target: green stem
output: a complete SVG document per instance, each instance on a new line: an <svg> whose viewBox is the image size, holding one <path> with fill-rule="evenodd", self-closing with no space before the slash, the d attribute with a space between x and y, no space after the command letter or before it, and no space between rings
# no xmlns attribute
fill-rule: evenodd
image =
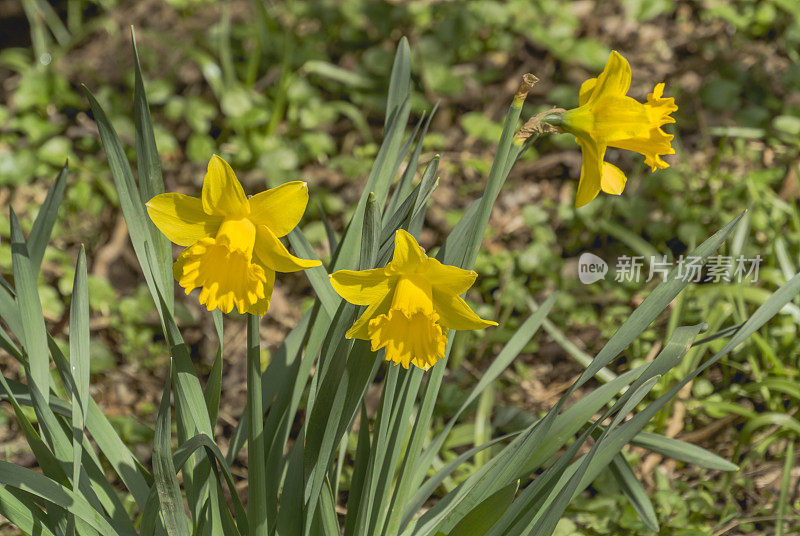
<svg viewBox="0 0 800 536"><path fill-rule="evenodd" d="M248 504L249 536L268 536L266 493L266 482L265 449L263 431L263 418L261 372L259 328L259 316L247 314L247 392L249 408L248 467Z"/></svg>

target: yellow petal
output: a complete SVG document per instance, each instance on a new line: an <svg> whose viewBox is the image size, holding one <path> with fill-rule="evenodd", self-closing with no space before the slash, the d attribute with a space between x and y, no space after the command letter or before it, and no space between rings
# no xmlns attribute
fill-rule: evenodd
<svg viewBox="0 0 800 536"><path fill-rule="evenodd" d="M381 301L390 291L392 287L392 278L386 275L384 267L360 271L346 270L340 270L330 275L330 281L335 291L348 302L358 305L369 305Z"/></svg>
<svg viewBox="0 0 800 536"><path fill-rule="evenodd" d="M352 339L370 340L369 328L369 324L372 319L380 315L386 314L391 306L392 296L389 292L381 301L371 304L349 329L346 333L346 337Z"/></svg>
<svg viewBox="0 0 800 536"><path fill-rule="evenodd" d="M579 91L579 106L582 106L588 102L593 94L595 88L597 83L598 78L591 78L583 82Z"/></svg>
<svg viewBox="0 0 800 536"><path fill-rule="evenodd" d="M203 210L208 214L229 217L245 217L249 211L249 204L242 187L230 165L221 157L214 155L209 162L202 189L202 202Z"/></svg>
<svg viewBox="0 0 800 536"><path fill-rule="evenodd" d="M445 291L440 291L434 290L433 295L435 311L440 315L440 324L444 327L456 330L461 330L482 329L491 326L497 326L496 322L481 319L469 306L463 299L458 296Z"/></svg>
<svg viewBox="0 0 800 536"><path fill-rule="evenodd" d="M582 153L582 162L581 173L577 190L575 203L575 207L578 208L585 205L595 198L599 192L601 188L602 167L605 150L605 146L598 146L590 141L584 141L579 139L578 142L581 147Z"/></svg>
<svg viewBox="0 0 800 536"><path fill-rule="evenodd" d="M387 268L394 272L408 273L417 271L420 267L420 265L427 257L424 251L419 245L414 237L409 233L402 229L398 229L395 235L395 245L393 257Z"/></svg>
<svg viewBox="0 0 800 536"><path fill-rule="evenodd" d="M596 84L590 97L588 98L587 103L591 103L604 96L622 96L626 95L630 87L631 79L631 69L627 60L616 51L612 51L602 73L598 76Z"/></svg>
<svg viewBox="0 0 800 536"><path fill-rule="evenodd" d="M626 175L616 166L605 161L603 165L601 181L601 188L603 192L614 195L619 195L623 192L626 182Z"/></svg>
<svg viewBox="0 0 800 536"><path fill-rule="evenodd" d="M146 205L149 216L158 229L171 241L182 246L189 246L206 237L213 237L216 233L222 220L220 216L209 216L203 211L201 199L176 193L166 193L153 197Z"/></svg>
<svg viewBox="0 0 800 536"><path fill-rule="evenodd" d="M424 276L434 288L447 291L457 295L461 295L473 285L478 275L475 271L466 270L453 266L443 264L436 259L429 257L426 261L426 269Z"/></svg>
<svg viewBox="0 0 800 536"><path fill-rule="evenodd" d="M308 260L299 258L291 254L276 235L267 227L263 225L258 225L257 229L254 249L254 253L261 263L272 270L280 272L294 272L322 265L319 260Z"/></svg>
<svg viewBox="0 0 800 536"><path fill-rule="evenodd" d="M292 181L257 194L249 199L250 207L250 219L258 225L264 225L271 229L274 234L279 237L284 236L296 227L305 212L309 197L307 183L300 181Z"/></svg>

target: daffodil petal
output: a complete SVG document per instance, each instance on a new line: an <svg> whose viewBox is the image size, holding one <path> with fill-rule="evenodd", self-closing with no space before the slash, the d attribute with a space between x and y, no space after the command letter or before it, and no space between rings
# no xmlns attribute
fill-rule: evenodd
<svg viewBox="0 0 800 536"><path fill-rule="evenodd" d="M371 304L348 330L345 335L348 339L353 339L370 340L369 328L369 324L372 319L380 315L387 314L391 306L392 298L391 293L388 293L381 301Z"/></svg>
<svg viewBox="0 0 800 536"><path fill-rule="evenodd" d="M384 267L360 271L346 270L340 270L330 275L330 281L335 291L348 302L358 305L369 305L382 300L392 289L392 278L387 276Z"/></svg>
<svg viewBox="0 0 800 536"><path fill-rule="evenodd" d="M445 265L433 258L426 259L426 270L424 275L427 280L434 288L447 291L457 295L461 295L473 285L478 275L475 271L466 270L450 265Z"/></svg>
<svg viewBox="0 0 800 536"><path fill-rule="evenodd" d="M601 188L602 178L602 168L605 151L605 146L598 146L590 141L583 141L579 139L578 142L581 147L582 153L582 164L580 177L576 195L575 206L577 208L584 206L596 197Z"/></svg>
<svg viewBox="0 0 800 536"><path fill-rule="evenodd" d="M627 60L616 51L612 51L602 73L598 76L596 85L590 97L588 98L587 103L593 102L603 96L622 96L626 95L630 87L631 79L631 69Z"/></svg>
<svg viewBox="0 0 800 536"><path fill-rule="evenodd" d="M582 106L588 102L593 94L597 84L598 78L591 78L583 82L579 91L579 106Z"/></svg>
<svg viewBox="0 0 800 536"><path fill-rule="evenodd" d="M321 265L320 260L309 260L299 258L291 254L276 235L267 227L263 225L259 225L256 229L256 235L254 249L254 253L261 263L271 270L287 273L303 270Z"/></svg>
<svg viewBox="0 0 800 536"><path fill-rule="evenodd" d="M616 166L607 162L603 163L601 182L601 188L603 192L614 195L620 195L623 191L627 180L625 174Z"/></svg>
<svg viewBox="0 0 800 536"><path fill-rule="evenodd" d="M249 211L249 205L241 184L229 164L219 156L214 155L209 162L202 189L202 202L203 210L208 214L229 217L245 217Z"/></svg>
<svg viewBox="0 0 800 536"><path fill-rule="evenodd" d="M395 236L395 246L392 260L387 267L391 270L397 272L414 272L427 257L424 251L413 236L403 229L397 229Z"/></svg>
<svg viewBox="0 0 800 536"><path fill-rule="evenodd" d="M170 241L182 246L189 246L206 237L212 237L216 234L223 217L209 215L204 212L201 200L197 198L177 193L165 193L156 196L146 203L148 214L155 225Z"/></svg>
<svg viewBox="0 0 800 536"><path fill-rule="evenodd" d="M462 298L454 294L444 291L433 290L433 298L435 311L440 315L440 324L448 329L463 330L482 329L491 326L497 326L496 322L482 319L476 314Z"/></svg>
<svg viewBox="0 0 800 536"><path fill-rule="evenodd" d="M257 194L249 199L250 207L250 213L249 218L258 225L265 225L278 237L284 236L297 226L305 211L309 197L307 183L300 181L292 181Z"/></svg>

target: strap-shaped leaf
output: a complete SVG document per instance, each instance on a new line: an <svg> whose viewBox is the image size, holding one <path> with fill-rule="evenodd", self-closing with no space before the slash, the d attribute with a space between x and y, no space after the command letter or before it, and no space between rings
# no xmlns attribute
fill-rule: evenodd
<svg viewBox="0 0 800 536"><path fill-rule="evenodd" d="M166 379L156 423L153 448L153 463L155 482L155 486L158 492L158 500L166 529L171 536L190 536L188 521L184 512L183 499L176 476L176 470L171 452L171 381L172 371L170 366L170 374Z"/></svg>
<svg viewBox="0 0 800 536"><path fill-rule="evenodd" d="M44 202L40 208L31 230L28 242L28 247L32 267L38 273L57 215L65 191L68 172L68 163L65 163L48 192Z"/></svg>
<svg viewBox="0 0 800 536"><path fill-rule="evenodd" d="M85 419L88 412L89 398L90 358L89 306L85 249L82 244L79 254L75 272L70 310L70 331L69 336L71 373L74 387L71 394L72 407L73 455L73 482L79 488L82 451L82 446L84 435Z"/></svg>
<svg viewBox="0 0 800 536"><path fill-rule="evenodd" d="M10 225L12 260L16 294L16 300L21 327L21 334L31 373L31 379L46 399L50 396L49 354L45 324L36 283L36 275L38 271L33 268L25 240L15 213L10 208Z"/></svg>

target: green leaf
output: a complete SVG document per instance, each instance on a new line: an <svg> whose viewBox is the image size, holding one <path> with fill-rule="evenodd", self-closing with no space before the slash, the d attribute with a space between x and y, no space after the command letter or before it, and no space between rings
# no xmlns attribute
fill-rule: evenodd
<svg viewBox="0 0 800 536"><path fill-rule="evenodd" d="M365 406L362 402L360 410L359 430L353 469L347 500L347 514L345 518L344 536L356 535L356 524L359 520L360 504L365 491L364 487L367 482L367 474L372 446L370 434L369 420Z"/></svg>
<svg viewBox="0 0 800 536"><path fill-rule="evenodd" d="M517 481L497 491L482 502L474 509L469 513L450 531L449 536L484 536L491 527L503 514L514 499L520 483Z"/></svg>
<svg viewBox="0 0 800 536"><path fill-rule="evenodd" d="M183 506L183 499L176 476L176 470L171 452L171 408L170 404L172 367L170 367L170 374L165 383L156 423L153 448L153 465L155 480L155 486L158 491L158 496L161 512L167 532L172 536L189 536L190 532Z"/></svg>
<svg viewBox="0 0 800 536"><path fill-rule="evenodd" d="M630 441L633 444L671 458L714 470L725 471L738 471L738 466L723 458L698 446L680 440L646 432L640 432Z"/></svg>
<svg viewBox="0 0 800 536"><path fill-rule="evenodd" d="M658 520L652 504L647 494L628 463L622 453L618 453L613 459L609 467L612 475L619 486L639 517L647 526L651 531L656 532L660 531Z"/></svg>
<svg viewBox="0 0 800 536"><path fill-rule="evenodd" d="M398 45L391 74L388 94L384 128L385 130L389 130L390 118L393 114L397 113L402 105L408 99L410 88L410 76L411 72L410 59L410 50L407 38L402 37Z"/></svg>
<svg viewBox="0 0 800 536"><path fill-rule="evenodd" d="M38 271L33 268L25 240L15 213L10 208L10 229L13 271L16 290L16 298L22 330L21 337L27 355L31 373L31 379L46 399L49 397L50 387L49 356L45 324L35 278Z"/></svg>
<svg viewBox="0 0 800 536"><path fill-rule="evenodd" d="M128 160L121 142L102 107L89 90L84 87L85 92L91 108L108 161L115 187L134 250L157 309L161 312L162 305L167 306L171 302L166 298L167 290L159 290L164 283L160 276L156 279L154 275L163 273L159 267L153 265L158 256L152 249L152 237L150 223ZM169 289L173 289L170 280Z"/></svg>
<svg viewBox="0 0 800 536"><path fill-rule="evenodd" d="M137 168L140 199L144 203L164 192L164 186L160 161L147 100L133 26L131 32L135 76L133 101L134 107L135 141L137 160ZM167 289L171 288L172 280L172 247L170 242L147 217L150 241L155 252L155 258L158 266L163 288ZM174 292L165 292L165 299L170 309L174 307Z"/></svg>
<svg viewBox="0 0 800 536"><path fill-rule="evenodd" d="M82 452L81 448L84 436L85 420L88 412L89 398L90 364L90 355L89 306L85 249L81 244L75 272L70 310L70 329L69 336L70 352L69 356L74 386L71 398L72 406L73 456L73 480L75 487L79 487Z"/></svg>
<svg viewBox="0 0 800 536"><path fill-rule="evenodd" d="M68 163L65 163L48 192L44 202L40 208L36 218L34 222L28 242L28 248L31 261L31 265L38 273L57 215L64 194L68 172Z"/></svg>

